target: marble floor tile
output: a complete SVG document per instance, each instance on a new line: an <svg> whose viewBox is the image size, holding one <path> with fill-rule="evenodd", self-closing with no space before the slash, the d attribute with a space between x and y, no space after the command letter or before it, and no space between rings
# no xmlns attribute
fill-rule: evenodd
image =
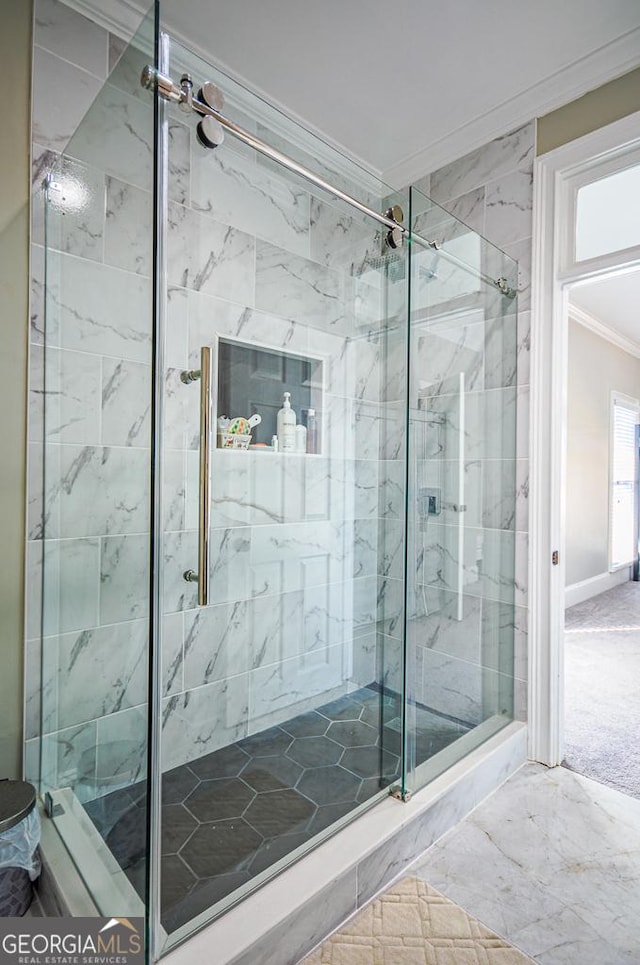
<svg viewBox="0 0 640 965"><path fill-rule="evenodd" d="M535 764L527 765L444 838L425 853L413 869L415 873L544 965L577 965L631 963L640 961L640 936L636 927L637 909L640 905L640 802L561 767L550 769Z"/></svg>

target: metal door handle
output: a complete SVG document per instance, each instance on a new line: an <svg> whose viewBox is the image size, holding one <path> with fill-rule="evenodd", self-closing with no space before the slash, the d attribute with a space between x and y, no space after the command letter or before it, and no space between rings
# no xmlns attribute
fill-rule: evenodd
<svg viewBox="0 0 640 965"><path fill-rule="evenodd" d="M201 369L182 372L181 380L186 384L200 379L200 439L199 462L199 507L198 552L198 571L188 570L183 574L186 582L198 582L198 606L207 606L209 601L209 549L210 503L211 495L210 480L211 426L211 348L204 345L201 349Z"/></svg>

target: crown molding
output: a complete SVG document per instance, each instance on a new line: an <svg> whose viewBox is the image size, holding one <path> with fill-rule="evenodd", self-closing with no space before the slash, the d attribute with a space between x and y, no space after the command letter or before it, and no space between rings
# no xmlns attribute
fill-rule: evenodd
<svg viewBox="0 0 640 965"><path fill-rule="evenodd" d="M583 309L570 303L569 308L569 317L575 321L622 350L631 355L640 359L640 344L607 325L595 316Z"/></svg>
<svg viewBox="0 0 640 965"><path fill-rule="evenodd" d="M592 90L628 72L640 64L640 27L634 29L530 87L453 131L426 147L383 171L382 180L396 188L405 186L499 137L580 97Z"/></svg>
<svg viewBox="0 0 640 965"><path fill-rule="evenodd" d="M135 0L61 0L68 6L110 32L126 40L130 39L138 29L145 16L151 8L151 2L145 3L135 2Z"/></svg>

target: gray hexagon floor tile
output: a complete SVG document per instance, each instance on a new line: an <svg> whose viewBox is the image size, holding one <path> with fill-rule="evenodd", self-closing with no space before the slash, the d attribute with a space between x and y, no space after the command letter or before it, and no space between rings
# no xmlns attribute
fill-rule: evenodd
<svg viewBox="0 0 640 965"><path fill-rule="evenodd" d="M303 845L399 779L401 741L399 697L382 692L371 685L167 772L162 777L162 918L167 930L179 927ZM144 894L146 872L145 785L141 782L84 805L86 810L139 894ZM417 706L417 755L419 762L435 754L469 728L464 724Z"/></svg>
<svg viewBox="0 0 640 965"><path fill-rule="evenodd" d="M241 869L244 862L252 856L261 845L263 840L262 836L243 819L212 822L200 825L180 852L180 858L189 867L196 877L207 878Z"/></svg>
<svg viewBox="0 0 640 965"><path fill-rule="evenodd" d="M311 801L294 790L289 789L258 794L245 813L245 818L247 822L266 838L300 831L304 829L315 812L315 806Z"/></svg>
<svg viewBox="0 0 640 965"><path fill-rule="evenodd" d="M287 756L306 768L338 763L344 751L343 746L324 736L296 738L287 751Z"/></svg>
<svg viewBox="0 0 640 965"><path fill-rule="evenodd" d="M361 780L351 773L338 765L333 766L313 768L305 771L296 788L312 801L319 805L343 802L355 799L361 784Z"/></svg>
<svg viewBox="0 0 640 965"><path fill-rule="evenodd" d="M185 801L185 805L198 821L203 822L220 819L240 817L254 798L256 792L240 779L239 778L215 780L201 782Z"/></svg>

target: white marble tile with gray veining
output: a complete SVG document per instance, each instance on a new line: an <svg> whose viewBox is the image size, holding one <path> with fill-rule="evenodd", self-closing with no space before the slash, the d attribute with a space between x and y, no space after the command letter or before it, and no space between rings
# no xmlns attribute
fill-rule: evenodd
<svg viewBox="0 0 640 965"><path fill-rule="evenodd" d="M125 271L64 254L48 253L48 272L55 282L47 288L49 312L47 326L51 312L60 329L60 345L66 348L141 362L149 362L151 350L151 288L148 280Z"/></svg>
<svg viewBox="0 0 640 965"><path fill-rule="evenodd" d="M30 341L34 344L44 344L46 335L47 344L52 345L58 344L59 334L59 324L55 313L50 312L45 320L45 306L48 292L50 304L53 297L58 291L58 286L48 282L45 290L45 252L43 246L34 243L30 247L31 255L30 301L29 309L30 313Z"/></svg>
<svg viewBox="0 0 640 965"><path fill-rule="evenodd" d="M249 683L246 674L209 684L184 693L164 698L162 709L162 769L165 771L235 742L247 734Z"/></svg>
<svg viewBox="0 0 640 965"><path fill-rule="evenodd" d="M191 182L191 201L193 208L251 235L271 242L290 252L305 256L309 256L309 195L303 188L284 175L271 172L256 163L255 157L249 158L232 152L210 153L205 155L195 154L192 159Z"/></svg>
<svg viewBox="0 0 640 965"><path fill-rule="evenodd" d="M150 277L152 268L153 250L153 197L151 192L135 187L113 177L106 177L106 218L104 232L104 260L108 264Z"/></svg>
<svg viewBox="0 0 640 965"><path fill-rule="evenodd" d="M107 31L96 23L57 0L38 0L35 4L34 29L34 43L39 46L80 67L102 80L107 76Z"/></svg>
<svg viewBox="0 0 640 965"><path fill-rule="evenodd" d="M405 514L406 468L402 460L388 460L378 463L378 494L377 515L383 518L399 518ZM364 463L363 468L368 464Z"/></svg>
<svg viewBox="0 0 640 965"><path fill-rule="evenodd" d="M256 307L264 311L273 313L289 319L301 321L310 326L347 333L352 326L346 311L344 281L337 272L259 240L256 245Z"/></svg>
<svg viewBox="0 0 640 965"><path fill-rule="evenodd" d="M38 46L34 46L33 59L33 110L32 133L34 140L45 147L59 152L64 150L101 88L102 82L96 77ZM74 150L74 155L82 157Z"/></svg>
<svg viewBox="0 0 640 965"><path fill-rule="evenodd" d="M29 443L27 448L28 452L27 479L27 538L31 540L38 540L43 538L45 527L43 481L43 473L44 455L42 443Z"/></svg>
<svg viewBox="0 0 640 965"><path fill-rule="evenodd" d="M255 242L252 237L209 216L170 202L168 220L168 278L169 284L212 295L219 296L242 305L252 305L254 297L254 272Z"/></svg>
<svg viewBox="0 0 640 965"><path fill-rule="evenodd" d="M40 218L46 219L46 235L48 248L100 262L103 257L105 218L105 178L102 171L63 156L51 170L51 177L42 205L38 197L33 205L34 219L33 241L44 241L44 225L39 224Z"/></svg>
<svg viewBox="0 0 640 965"><path fill-rule="evenodd" d="M379 575L400 580L404 578L404 562L405 532L404 523L399 519L386 518L378 520L377 564Z"/></svg>
<svg viewBox="0 0 640 965"><path fill-rule="evenodd" d="M125 40L116 34L109 33L108 42L108 73L110 74L115 69L123 54L127 48L127 44Z"/></svg>
<svg viewBox="0 0 640 965"><path fill-rule="evenodd" d="M163 532L170 532L181 531L187 528L196 528L196 523L187 525L185 521L188 507L193 511L193 507L187 505L186 459L192 454L177 450L168 450L164 451L163 464ZM197 507L193 513L194 520L197 513Z"/></svg>
<svg viewBox="0 0 640 965"><path fill-rule="evenodd" d="M515 529L522 532L528 532L529 528L529 463L528 459L517 459L516 464L515 486L516 492Z"/></svg>
<svg viewBox="0 0 640 965"><path fill-rule="evenodd" d="M640 945L633 922L638 900L637 854L640 843L640 809L637 801L565 769L528 765L460 824L448 837L429 850L415 871L436 888L545 965L561 965L565 963L634 962L640 953ZM471 855L474 872L469 875Z"/></svg>
<svg viewBox="0 0 640 965"><path fill-rule="evenodd" d="M379 227L365 215L361 215L340 202L327 203L314 197L311 199L310 218L310 257L315 261L349 275L366 275L368 283L381 288L381 277L378 266L382 259L383 243Z"/></svg>
<svg viewBox="0 0 640 965"><path fill-rule="evenodd" d="M482 513L480 524L485 528L511 530L516 529L516 502L517 498L516 483L516 475L517 461L512 459L504 460L485 460L482 466Z"/></svg>
<svg viewBox="0 0 640 965"><path fill-rule="evenodd" d="M459 550L459 527L439 524L432 525L424 535L423 543L417 547L416 566L416 579L421 583L460 593L464 592L506 602L513 602L516 589L514 574L515 535L512 531L489 530L465 527L462 534L463 540L462 559Z"/></svg>
<svg viewBox="0 0 640 965"><path fill-rule="evenodd" d="M189 204L191 197L191 160L190 145L191 131L188 125L179 122L173 119L168 120L168 195L171 200L181 204Z"/></svg>
<svg viewBox="0 0 640 965"><path fill-rule="evenodd" d="M133 622L98 628L63 635L58 638L57 683L58 699L57 703L58 727L66 727L97 718L140 704L146 700L148 625L144 619Z"/></svg>
<svg viewBox="0 0 640 965"><path fill-rule="evenodd" d="M187 384L181 380L182 369L168 368L165 375L164 420L164 428L165 444L168 449L188 450L199 448L200 390L199 382L195 381Z"/></svg>
<svg viewBox="0 0 640 965"><path fill-rule="evenodd" d="M450 393L458 385L463 384L466 392L481 387L486 362L483 340L484 331L482 324L475 323L472 318L472 324L465 324L466 320L455 326L448 324L430 325L429 330L423 334L415 333L413 345L413 367L416 389L421 394L433 394Z"/></svg>
<svg viewBox="0 0 640 965"><path fill-rule="evenodd" d="M165 364L171 368L185 369L189 367L189 348L188 293L185 289L167 286L167 316L165 346Z"/></svg>
<svg viewBox="0 0 640 965"><path fill-rule="evenodd" d="M197 570L198 547L196 531L183 531L181 532L165 532L162 539L163 557L163 609L165 613L170 613L192 609L196 606L197 598L197 584L193 582L188 582L184 579L184 575L187 570Z"/></svg>
<svg viewBox="0 0 640 965"><path fill-rule="evenodd" d="M30 386L29 437L32 442L42 441L46 423L46 440L52 442L87 444L95 442L99 436L100 412L100 361L98 357L72 351L47 348L46 353L40 345L33 345L30 359ZM44 390L45 380L47 389L45 397Z"/></svg>
<svg viewBox="0 0 640 965"><path fill-rule="evenodd" d="M396 579L378 577L377 592L377 617L380 628L386 635L401 639L403 634L404 590L404 582Z"/></svg>
<svg viewBox="0 0 640 965"><path fill-rule="evenodd" d="M228 604L191 610L184 612L184 689L188 690L249 671L252 647L252 601L241 600ZM277 599L273 599L272 607L277 610Z"/></svg>
<svg viewBox="0 0 640 965"><path fill-rule="evenodd" d="M505 313L489 319L485 323L485 367L484 388L489 389L512 386L516 384L516 378L518 359L518 342L517 319L515 311L510 310ZM513 303L509 303L509 309L513 309Z"/></svg>
<svg viewBox="0 0 640 965"><path fill-rule="evenodd" d="M446 200L446 208L434 203L426 206L425 210L416 214L413 219L413 231L427 240L434 240L442 244L471 230L480 234L484 234L485 187L482 185L458 197Z"/></svg>
<svg viewBox="0 0 640 965"><path fill-rule="evenodd" d="M95 626L98 621L99 581L99 539L63 539L59 540L47 540L44 552L43 607L43 632L47 636ZM40 576L38 555L34 552L35 572Z"/></svg>
<svg viewBox="0 0 640 965"><path fill-rule="evenodd" d="M351 681L356 689L362 686L366 686L379 680L379 668L377 639L377 634L373 631L354 637L352 645L352 662Z"/></svg>
<svg viewBox="0 0 640 965"><path fill-rule="evenodd" d="M56 790L62 787L73 787L77 784L80 773L80 764L84 754L95 753L97 734L96 720L92 720L79 725L59 730L44 737L41 744L41 788L43 793L47 790Z"/></svg>
<svg viewBox="0 0 640 965"><path fill-rule="evenodd" d="M466 595L460 596L456 593L442 588L417 584L415 588L415 612L410 614L408 630L409 638L415 646L436 651L467 662L479 664L481 642L483 603L479 598Z"/></svg>
<svg viewBox="0 0 640 965"><path fill-rule="evenodd" d="M151 442L150 429L151 383L149 366L138 363L108 358L103 358L102 363L102 444L108 446L149 447Z"/></svg>
<svg viewBox="0 0 640 965"><path fill-rule="evenodd" d="M85 120L75 132L70 148L72 155L95 168L122 181L151 191L153 187L153 156L154 142L153 111L148 99L142 100L128 94L114 86L115 76L101 88ZM44 140L46 146L55 146Z"/></svg>
<svg viewBox="0 0 640 965"><path fill-rule="evenodd" d="M343 683L343 646L337 645L276 663L250 672L250 713L253 726L266 715L279 711L283 712L282 721L291 716L291 709L300 702L316 695L319 697L318 706L326 701L325 692Z"/></svg>
<svg viewBox="0 0 640 965"><path fill-rule="evenodd" d="M501 247L525 239L530 239L532 234L532 215L533 171L514 171L513 172L487 184L486 197L485 230L492 243Z"/></svg>
<svg viewBox="0 0 640 965"><path fill-rule="evenodd" d="M113 624L148 616L149 608L149 592L150 576L149 572L150 542L148 535L134 535L106 537L101 540L100 586L100 624Z"/></svg>
<svg viewBox="0 0 640 965"><path fill-rule="evenodd" d="M101 717L97 722L96 769L95 793L91 795L91 799L109 794L116 787L134 787L137 794L144 795L146 791L146 776L148 717L147 707L143 705Z"/></svg>
<svg viewBox="0 0 640 965"><path fill-rule="evenodd" d="M429 448L424 455L453 459L459 457L459 432L464 431L464 457L469 460L513 458L516 453L516 421L520 416L520 393L513 387L466 393L464 409L460 406L461 398L459 393L455 394L425 397L420 400L420 410L427 424Z"/></svg>
<svg viewBox="0 0 640 965"><path fill-rule="evenodd" d="M530 360L531 338L531 315L530 311L519 311L517 323L517 382L518 386L530 385Z"/></svg>
<svg viewBox="0 0 640 965"><path fill-rule="evenodd" d="M129 449L49 445L46 450L45 526L48 538L107 535L144 532L148 527L148 500L149 496L148 453L141 449Z"/></svg>
<svg viewBox="0 0 640 965"><path fill-rule="evenodd" d="M378 616L378 582L379 578L375 576L354 580L352 586L353 623L355 632L372 631L375 627Z"/></svg>
<svg viewBox="0 0 640 965"><path fill-rule="evenodd" d="M162 614L162 665L163 697L185 691L184 680L184 612Z"/></svg>
<svg viewBox="0 0 640 965"><path fill-rule="evenodd" d="M459 159L431 173L429 194L435 201L442 203L465 194L471 190L487 183L490 179L494 179L516 170L532 171L534 156L535 125L533 121L509 133L494 140Z"/></svg>
<svg viewBox="0 0 640 965"><path fill-rule="evenodd" d="M353 577L358 578L375 575L379 569L379 554L382 547L379 544L378 519L356 519L353 524Z"/></svg>

